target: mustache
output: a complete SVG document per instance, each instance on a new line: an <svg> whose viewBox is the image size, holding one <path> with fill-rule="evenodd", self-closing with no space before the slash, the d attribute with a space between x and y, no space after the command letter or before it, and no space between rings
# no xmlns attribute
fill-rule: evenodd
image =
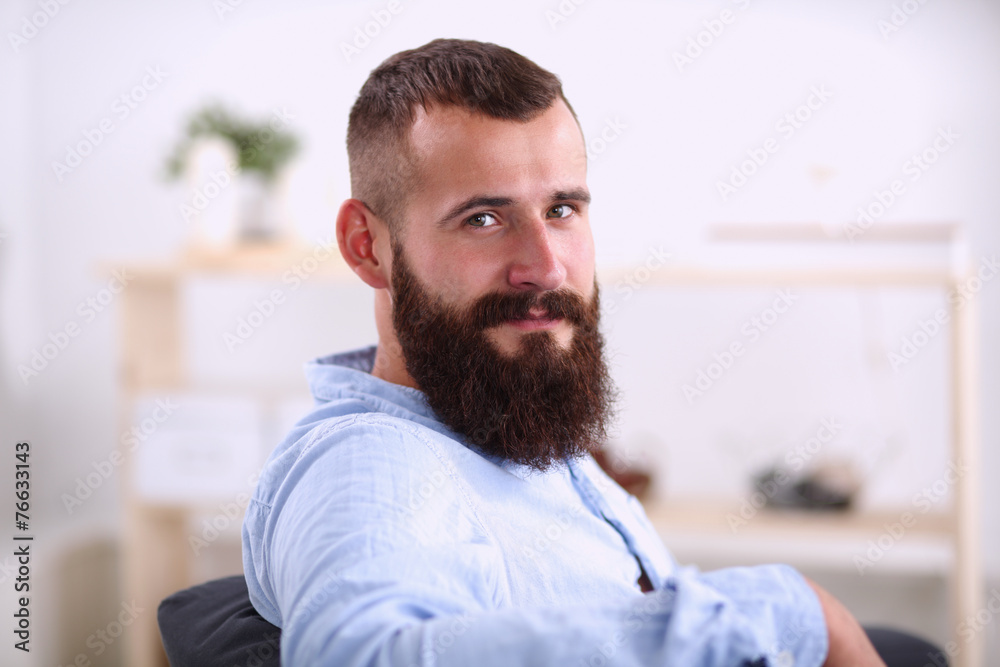
<svg viewBox="0 0 1000 667"><path fill-rule="evenodd" d="M471 307L468 314L470 322L476 327L482 329L497 327L511 320L527 319L531 317L530 310L544 310L546 317L555 319L560 318L577 325L583 324L587 316L587 305L583 297L577 291L565 288L538 293L530 291L516 292L493 292L480 297ZM593 298L597 299L596 289Z"/></svg>

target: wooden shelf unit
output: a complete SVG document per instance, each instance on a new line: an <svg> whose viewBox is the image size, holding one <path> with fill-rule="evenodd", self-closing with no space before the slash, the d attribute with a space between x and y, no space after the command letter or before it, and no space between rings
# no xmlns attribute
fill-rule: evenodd
<svg viewBox="0 0 1000 667"><path fill-rule="evenodd" d="M952 599L950 607L951 635L961 652L951 661L955 667L983 667L984 633L977 633L969 643L958 635L961 620L974 615L983 607L983 581L980 551L979 469L978 306L976 298L959 303L948 300L948 325L951 334L949 391L952 428L950 447L952 460L959 461L970 471L958 478L954 486L952 507L949 513L923 515L912 531L915 536L950 547L950 564L946 567ZM717 287L836 287L855 288L900 287L936 288L950 292L974 275L959 224L889 224L875 225L858 241L890 247L894 244L944 244L949 252L946 266L904 266L852 265L735 268L673 265L651 272L646 285L666 289ZM759 513L740 536L734 535L725 518L731 512L738 514L738 507L695 505L684 501L647 506L648 515L667 543L674 534L699 535L705 541L729 539L736 543L741 539L869 540L883 533L883 522L899 520L899 514L847 512L840 516L766 511ZM819 225L778 224L772 225L739 224L713 226L708 232L713 241L739 243L743 249L753 244L798 242L836 244L849 251L848 238ZM604 283L613 284L629 275L634 269L623 268L599 273Z"/></svg>

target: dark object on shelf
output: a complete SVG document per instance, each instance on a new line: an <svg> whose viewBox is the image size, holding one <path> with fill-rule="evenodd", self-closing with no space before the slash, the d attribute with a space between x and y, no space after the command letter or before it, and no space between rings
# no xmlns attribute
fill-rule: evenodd
<svg viewBox="0 0 1000 667"><path fill-rule="evenodd" d="M850 509L857 485L842 475L833 474L828 470L820 469L797 480L785 470L771 468L755 477L754 486L765 495L767 507L788 508L812 510L828 510L841 511Z"/></svg>
<svg viewBox="0 0 1000 667"><path fill-rule="evenodd" d="M645 496L651 483L651 474L642 469L625 465L619 460L612 460L605 449L599 449L592 454L600 467L617 483L629 493L641 501Z"/></svg>

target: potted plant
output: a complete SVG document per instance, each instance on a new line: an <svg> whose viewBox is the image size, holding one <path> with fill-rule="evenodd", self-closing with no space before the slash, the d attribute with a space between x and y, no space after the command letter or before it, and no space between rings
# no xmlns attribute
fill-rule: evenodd
<svg viewBox="0 0 1000 667"><path fill-rule="evenodd" d="M237 222L239 240L271 241L280 235L282 224L277 203L277 187L283 169L299 149L298 139L281 127L286 121L277 114L265 122L255 122L238 117L219 103L207 106L196 113L188 120L185 134L167 160L166 169L169 178L176 179L189 171L192 154L198 146L212 140L226 144L233 159L226 160L226 173L216 175L215 190L235 184L239 191ZM206 207L209 199L197 190L193 202L195 210Z"/></svg>

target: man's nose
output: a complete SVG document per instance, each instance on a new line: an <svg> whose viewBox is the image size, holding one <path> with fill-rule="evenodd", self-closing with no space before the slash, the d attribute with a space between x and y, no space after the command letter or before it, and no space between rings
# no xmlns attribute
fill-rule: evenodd
<svg viewBox="0 0 1000 667"><path fill-rule="evenodd" d="M531 221L520 226L514 242L514 259L509 270L509 282L512 287L521 289L552 290L562 286L566 278L566 270L559 256L557 243L545 221L540 219Z"/></svg>

